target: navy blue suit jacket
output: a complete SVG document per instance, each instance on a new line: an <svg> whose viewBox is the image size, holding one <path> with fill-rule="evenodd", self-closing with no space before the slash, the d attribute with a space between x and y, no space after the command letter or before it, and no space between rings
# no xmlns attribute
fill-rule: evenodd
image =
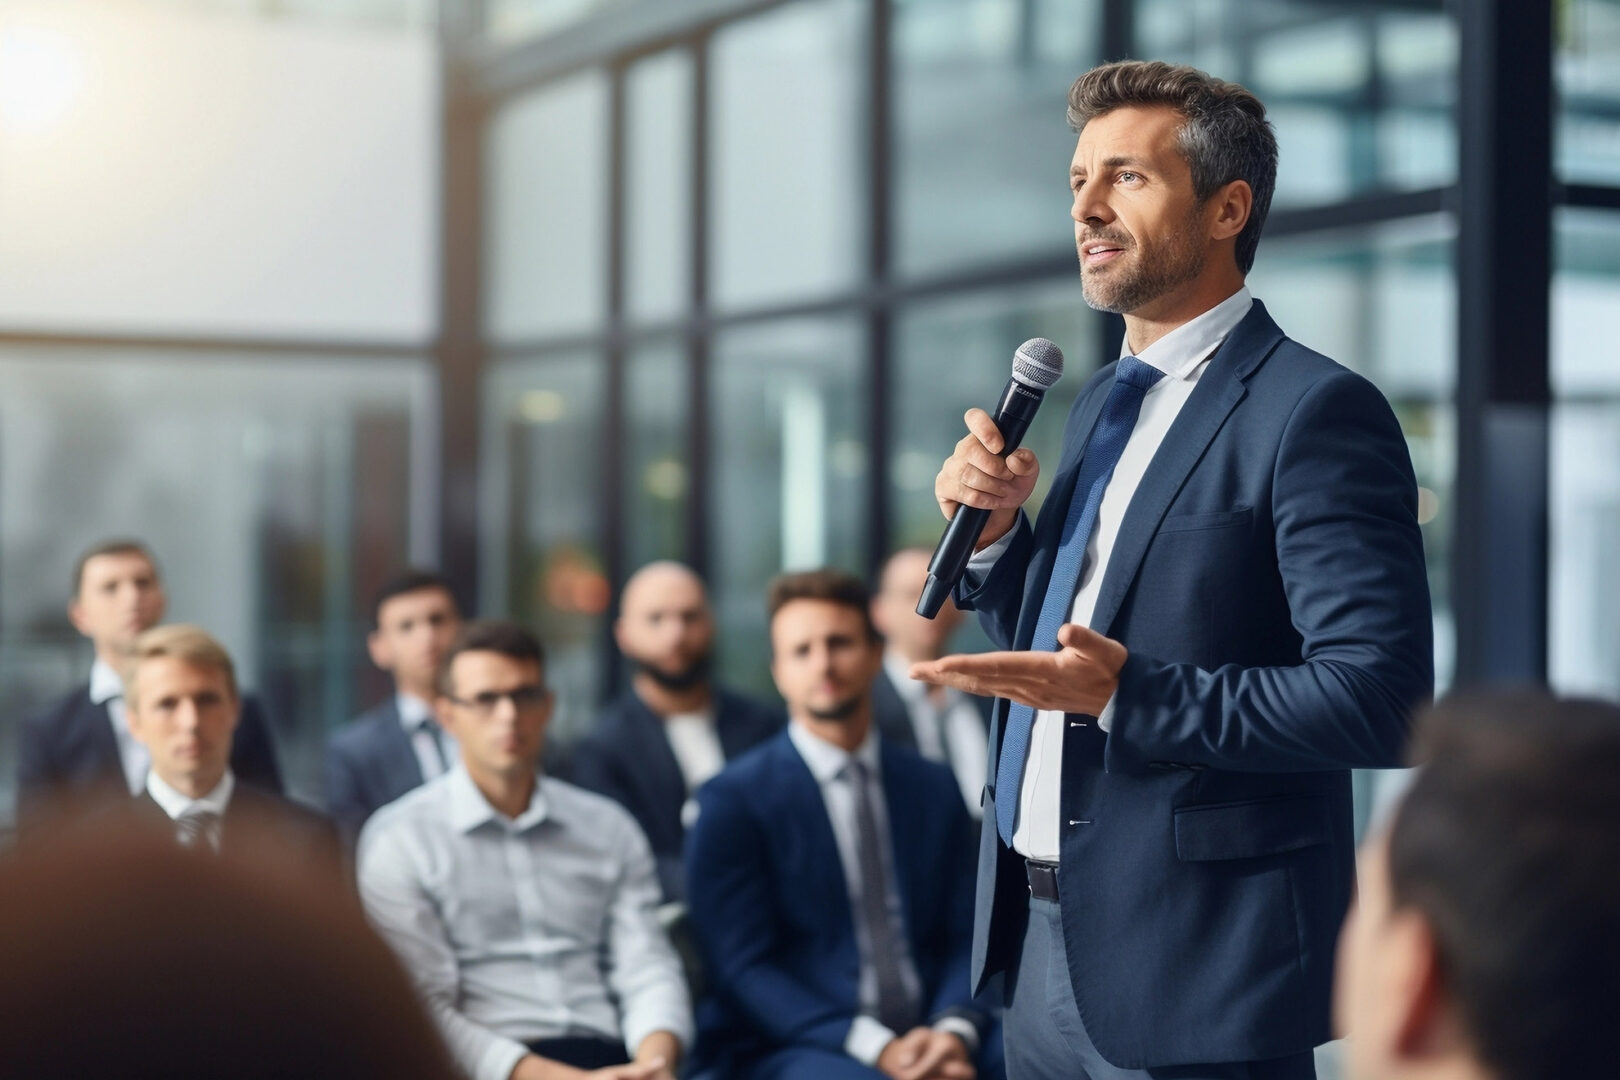
<svg viewBox="0 0 1620 1080"><path fill-rule="evenodd" d="M88 682L24 721L18 732L18 820L36 819L51 809L72 810L100 798L128 799L129 792L107 704L91 702ZM244 695L231 753L231 768L240 781L278 795L282 792L282 780L265 714L254 695Z"/></svg>
<svg viewBox="0 0 1620 1080"><path fill-rule="evenodd" d="M1328 1039L1333 948L1355 878L1349 769L1400 765L1412 710L1432 694L1432 624L1413 473L1402 433L1385 399L1367 380L1286 338L1258 301L1213 357L1140 482L1121 525L1091 624L1130 649L1117 689L1111 734L1103 735L1090 717L1071 716L1065 729L1059 885L1071 977L1088 1032L1107 1060L1126 1068L1265 1059L1300 1052ZM1023 522L986 580L958 595L1002 648L1030 646L1084 445L1114 379L1111 364L1092 377L1070 412L1052 492L1033 528ZM973 971L975 988L1016 959L1028 909L1022 860L1001 844L988 810L981 838ZM988 771L993 785L1007 703L998 702Z"/></svg>
<svg viewBox="0 0 1620 1080"><path fill-rule="evenodd" d="M687 786L661 721L632 690L606 704L591 734L575 746L571 765L573 782L613 799L630 812L646 835L655 858L665 899L678 900L685 896L682 861L686 831L681 814L688 797ZM717 688L714 692L715 728L724 756L729 761L782 730L786 721L783 709Z"/></svg>
<svg viewBox="0 0 1620 1080"><path fill-rule="evenodd" d="M858 1009L859 958L850 903L836 841L818 784L785 732L736 761L699 791L700 814L688 840L687 865L691 918L712 994L700 1004L693 1071L747 1076L749 1062L775 1050L802 1045L840 1053ZM904 748L883 745L881 767L906 930L930 1018L958 1012L982 1020L972 1009L968 971L971 933L971 879L966 840L971 824L950 771Z"/></svg>
<svg viewBox="0 0 1620 1080"><path fill-rule="evenodd" d="M396 698L392 696L339 729L328 738L324 763L324 790L327 811L347 844L352 846L362 826L372 813L422 784L424 777L410 737L402 728Z"/></svg>

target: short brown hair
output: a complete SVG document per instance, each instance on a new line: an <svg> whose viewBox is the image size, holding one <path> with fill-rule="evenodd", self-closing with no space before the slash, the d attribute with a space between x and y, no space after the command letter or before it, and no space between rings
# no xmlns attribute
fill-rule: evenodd
<svg viewBox="0 0 1620 1080"><path fill-rule="evenodd" d="M1120 108L1164 106L1175 109L1185 120L1178 133L1178 148L1190 167L1196 197L1203 203L1219 188L1235 180L1245 180L1254 195L1249 218L1236 240L1235 257L1241 273L1250 272L1274 192L1278 157L1276 138L1262 102L1244 86L1215 78L1196 68L1157 61L1126 60L1105 64L1084 73L1070 88L1067 113L1069 124L1078 134L1089 120Z"/></svg>
<svg viewBox="0 0 1620 1080"><path fill-rule="evenodd" d="M155 577L161 578L159 564L149 548L141 541L129 538L114 538L101 541L82 552L74 562L71 598L77 599L83 586L83 578L87 564L94 558L113 555L138 555L144 558L151 567Z"/></svg>
<svg viewBox="0 0 1620 1080"><path fill-rule="evenodd" d="M492 652L520 661L530 661L540 665L543 677L545 660L544 651L536 636L519 624L509 620L484 619L471 621L463 625L441 661L438 673L437 685L440 693L452 697L451 669L454 661L461 654L472 652Z"/></svg>
<svg viewBox="0 0 1620 1080"><path fill-rule="evenodd" d="M234 665L227 651L216 639L195 625L177 624L150 629L139 636L122 672L126 698L130 705L138 707L137 676L140 667L145 661L166 657L174 658L196 666L211 668L224 674L232 698L239 697Z"/></svg>
<svg viewBox="0 0 1620 1080"><path fill-rule="evenodd" d="M820 600L851 608L859 612L870 639L874 641L882 640L872 620L870 608L871 594L867 586L856 576L831 568L814 570L780 575L771 581L767 590L768 619L772 622L781 608L796 600Z"/></svg>

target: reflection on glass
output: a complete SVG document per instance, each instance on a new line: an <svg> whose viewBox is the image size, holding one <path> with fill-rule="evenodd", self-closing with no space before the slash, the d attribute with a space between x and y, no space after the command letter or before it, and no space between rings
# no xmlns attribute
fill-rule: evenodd
<svg viewBox="0 0 1620 1080"><path fill-rule="evenodd" d="M1565 182L1615 185L1620 182L1620 4L1612 0L1572 0L1558 5L1555 75L1560 114L1555 149L1557 174Z"/></svg>
<svg viewBox="0 0 1620 1080"><path fill-rule="evenodd" d="M730 308L788 300L850 287L860 271L860 234L864 217L862 193L865 100L863 94L865 4L854 0L805 0L727 25L714 36L711 54L711 117L713 136L709 214L712 228L712 297L717 305Z"/></svg>
<svg viewBox="0 0 1620 1080"><path fill-rule="evenodd" d="M495 41L510 42L553 34L616 6L622 6L628 0L483 0L486 34Z"/></svg>
<svg viewBox="0 0 1620 1080"><path fill-rule="evenodd" d="M866 518L867 462L865 397L861 389L866 368L859 322L852 319L802 319L736 329L717 338L712 371L711 584L720 633L719 657L725 682L770 693L764 589L776 573L832 565L862 572Z"/></svg>
<svg viewBox="0 0 1620 1080"><path fill-rule="evenodd" d="M691 477L687 449L690 410L686 353L678 342L665 342L640 347L627 355L625 377L626 441L624 492L625 551L628 571L657 559L683 559Z"/></svg>
<svg viewBox="0 0 1620 1080"><path fill-rule="evenodd" d="M1620 397L1613 401L1559 405L1552 415L1549 587L1549 682L1561 692L1620 698L1620 620L1615 619L1615 598L1620 596L1620 472L1613 465L1620 460Z"/></svg>
<svg viewBox="0 0 1620 1080"><path fill-rule="evenodd" d="M487 293L485 323L488 334L497 341L525 341L546 335L591 330L602 324L605 310L605 251L607 231L607 79L600 71L590 71L544 87L503 107L491 123L486 148L488 159L486 238Z"/></svg>
<svg viewBox="0 0 1620 1080"><path fill-rule="evenodd" d="M1246 85L1264 101L1277 132L1281 161L1274 205L1285 206L1334 201L1369 189L1433 187L1451 183L1456 177L1456 141L1453 118L1458 39L1453 18L1440 10L1415 11L1403 3L1312 4L1310 18L1302 18L1298 4L1287 0L1212 0L1190 5L1181 0L1142 0L1136 7L1138 54L1191 64Z"/></svg>
<svg viewBox="0 0 1620 1080"><path fill-rule="evenodd" d="M677 48L637 62L626 75L627 114L626 118L625 301L628 314L635 319L671 317L683 310L689 299L691 108L693 65L690 53Z"/></svg>
<svg viewBox="0 0 1620 1080"><path fill-rule="evenodd" d="M935 273L954 264L1065 250L1070 242L1066 172L1075 139L1066 122L1067 92L1074 78L1097 61L1097 24L1101 5L1084 0L904 0L896 6L894 21L895 136L893 205L897 267L907 274Z"/></svg>
<svg viewBox="0 0 1620 1080"><path fill-rule="evenodd" d="M537 631L547 651L547 677L558 698L551 730L556 744L568 743L589 728L602 688L602 648L611 593L603 538L601 502L605 488L598 445L604 422L603 364L596 354L571 354L499 364L485 379L481 534L484 614L508 614Z"/></svg>
<svg viewBox="0 0 1620 1080"><path fill-rule="evenodd" d="M90 651L63 615L75 556L92 543L119 535L146 540L163 566L170 621L197 622L219 638L231 652L243 684L258 693L271 717L283 772L294 795L319 802L320 757L327 732L380 698L386 689L363 653L369 598L385 576L406 562L432 558L432 494L420 428L434 410L432 370L426 361L200 355L174 360L79 349L0 349L0 564L7 587L0 594L0 715L17 719L86 680ZM15 772L11 742L16 724L0 724L0 820L8 816Z"/></svg>
<svg viewBox="0 0 1620 1080"><path fill-rule="evenodd" d="M1552 291L1551 372L1555 396L1599 395L1620 397L1620 369L1613 344L1617 314L1620 310L1620 213L1561 209L1555 213L1556 261Z"/></svg>

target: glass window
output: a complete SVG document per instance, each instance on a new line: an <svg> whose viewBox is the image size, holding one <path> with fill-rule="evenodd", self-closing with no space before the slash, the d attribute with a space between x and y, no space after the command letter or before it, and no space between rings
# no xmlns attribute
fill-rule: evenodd
<svg viewBox="0 0 1620 1080"><path fill-rule="evenodd" d="M552 34L615 7L624 5L627 0L483 0L487 34L496 41L508 42Z"/></svg>
<svg viewBox="0 0 1620 1080"><path fill-rule="evenodd" d="M853 318L789 320L731 330L717 337L712 369L711 532L711 585L720 633L718 657L725 682L770 694L764 589L776 573L832 565L863 572L868 455L864 388L866 367L861 324Z"/></svg>
<svg viewBox="0 0 1620 1080"><path fill-rule="evenodd" d="M482 455L482 613L515 617L538 632L546 649L548 679L558 698L552 728L554 742L563 745L589 729L602 690L606 616L611 600L601 508L606 488L598 446L604 430L604 368L598 354L582 353L502 362L486 376Z"/></svg>
<svg viewBox="0 0 1620 1080"><path fill-rule="evenodd" d="M690 300L691 138L693 61L687 50L677 48L636 63L626 75L625 274L625 304L631 319L673 318L685 309Z"/></svg>
<svg viewBox="0 0 1620 1080"><path fill-rule="evenodd" d="M489 128L486 227L486 331L496 341L511 342L596 329L604 321L606 292L608 82L604 73L593 70L541 88L501 108Z"/></svg>
<svg viewBox="0 0 1620 1080"><path fill-rule="evenodd" d="M436 409L433 373L426 361L208 355L169 358L88 348L0 348L0 560L7 586L0 594L0 714L17 719L86 680L92 654L65 619L73 561L81 550L109 536L134 536L148 543L162 565L170 620L197 623L219 637L233 655L243 685L259 694L272 721L281 766L293 795L318 803L324 736L387 691L364 653L368 598L384 576L409 560L432 564L435 546L432 449L421 438ZM0 806L11 805L13 722L0 725Z"/></svg>
<svg viewBox="0 0 1620 1080"><path fill-rule="evenodd" d="M1620 369L1613 344L1620 303L1620 213L1563 209L1555 213L1555 265L1552 291L1551 374L1555 397L1598 395L1620 397Z"/></svg>
<svg viewBox="0 0 1620 1080"><path fill-rule="evenodd" d="M1439 187L1456 177L1456 139L1453 117L1458 40L1453 19L1441 11L1413 11L1403 4L1314 3L1305 19L1298 4L1281 0L1142 0L1137 7L1137 54L1191 64L1246 85L1262 99L1276 128L1281 160L1274 205L1291 206L1338 200L1368 189Z"/></svg>
<svg viewBox="0 0 1620 1080"><path fill-rule="evenodd" d="M1620 4L1612 0L1573 0L1557 5L1555 75L1560 114L1555 147L1556 171L1565 182L1613 185L1620 182Z"/></svg>
<svg viewBox="0 0 1620 1080"><path fill-rule="evenodd" d="M625 377L626 444L625 469L625 550L627 572L656 559L684 559L691 478L688 451L690 403L687 355L681 342L669 341L640 346L627 354Z"/></svg>
<svg viewBox="0 0 1620 1080"><path fill-rule="evenodd" d="M893 216L896 266L904 274L932 274L960 263L1066 250L1070 239L1066 176L1075 138L1066 121L1067 92L1073 80L1096 61L1099 4L1082 0L900 0L894 15L894 69L895 121Z"/></svg>
<svg viewBox="0 0 1620 1080"><path fill-rule="evenodd" d="M861 273L861 235L864 224L864 4L854 0L805 0L727 25L713 38L711 92L712 145L709 202L712 237L712 299L717 306L732 308L791 300L852 287Z"/></svg>

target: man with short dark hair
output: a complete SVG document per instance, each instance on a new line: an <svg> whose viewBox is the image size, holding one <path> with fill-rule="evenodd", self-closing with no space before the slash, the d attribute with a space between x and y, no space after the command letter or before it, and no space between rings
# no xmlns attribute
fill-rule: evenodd
<svg viewBox="0 0 1620 1080"><path fill-rule="evenodd" d="M372 663L392 676L395 693L332 734L328 740L324 765L326 806L349 845L353 843L366 819L377 809L447 770L456 759L457 749L434 717L435 682L443 656L460 626L460 612L448 580L436 572L407 568L385 581L372 602L372 629L366 641Z"/></svg>
<svg viewBox="0 0 1620 1080"><path fill-rule="evenodd" d="M360 894L369 914L416 980L463 1072L475 1080L562 1080L586 1075L603 1080L672 1080L691 1035L691 1007L679 962L657 920L658 888L651 852L633 820L615 802L538 773L552 706L539 642L517 624L492 620L466 623L442 660L436 712L461 752L459 764L374 814L361 833L358 856Z"/></svg>
<svg viewBox="0 0 1620 1080"><path fill-rule="evenodd" d="M67 615L77 631L92 642L95 657L88 682L23 722L18 733L18 817L26 824L53 810L70 811L109 797L114 801L144 791L149 762L148 751L128 731L121 670L139 636L161 621L167 602L157 561L146 546L137 540L119 539L100 542L81 554L75 563ZM282 786L268 725L255 698L244 694L229 757L234 775L244 782L279 794Z"/></svg>
<svg viewBox="0 0 1620 1080"><path fill-rule="evenodd" d="M733 758L779 731L785 722L781 710L716 685L712 678L713 618L702 581L688 566L663 560L640 568L625 584L613 633L621 652L634 666L630 689L604 707L592 732L574 749L572 778L582 786L608 796L629 810L646 835L656 857L664 899L675 902L685 897L681 856L688 822L695 808L690 795Z"/></svg>
<svg viewBox="0 0 1620 1080"><path fill-rule="evenodd" d="M964 504L991 512L956 596L1004 651L918 664L914 676L1001 698L990 742L973 967L974 988L1004 979L1009 1073L1017 1079L1084 1075L1093 1080L1147 1080L1161 1076L1295 1080L1314 1077L1313 1047L1330 1037L1331 944L1351 895L1354 863L1350 770L1399 764L1413 709L1433 693L1432 621L1414 475L1405 439L1388 401L1364 378L1287 338L1246 286L1275 184L1278 148L1262 103L1248 90L1186 66L1129 60L1093 68L1070 88L1069 117L1078 137L1069 172L1072 223L1086 302L1124 317L1122 355L1089 378L1070 412L1051 490L1033 527L1021 511L1040 469L1027 447L1008 455L994 421L980 409L936 478L935 495L947 518Z"/></svg>
<svg viewBox="0 0 1620 1080"><path fill-rule="evenodd" d="M989 1075L999 1075L999 1045L986 1015L974 1006L967 976L971 932L969 819L948 768L882 740L873 727L871 687L883 663L881 644L870 619L870 597L860 580L834 570L778 577L769 592L772 674L790 710L789 730L740 758L702 789L687 852L692 924L713 993L702 1005L696 1069L756 1080L973 1080L976 1056Z"/></svg>
<svg viewBox="0 0 1620 1080"><path fill-rule="evenodd" d="M1458 697L1442 703L1420 722L1412 757L1421 767L1389 826L1370 837L1361 854L1358 899L1341 935L1335 1002L1350 1080L1530 1080L1614 1075L1614 1017L1620 1013L1620 745L1620 708L1612 703L1566 699L1524 692Z"/></svg>

